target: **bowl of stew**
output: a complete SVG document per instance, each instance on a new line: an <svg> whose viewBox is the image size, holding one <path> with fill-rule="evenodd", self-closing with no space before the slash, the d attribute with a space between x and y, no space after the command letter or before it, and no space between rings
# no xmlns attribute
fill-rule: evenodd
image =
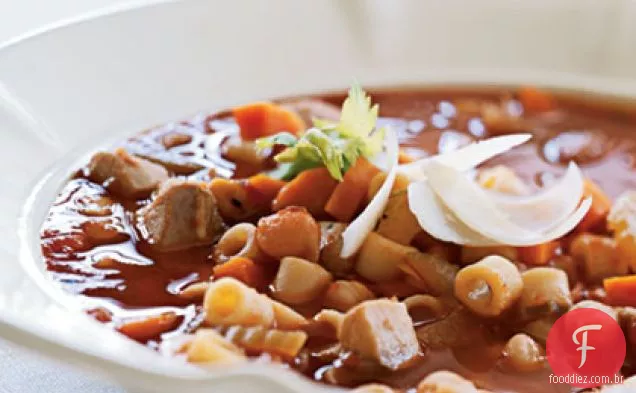
<svg viewBox="0 0 636 393"><path fill-rule="evenodd" d="M574 392L582 389L552 382L546 343L552 326L564 315L583 308L601 311L619 327L627 349L614 379L585 386L593 392L630 391L636 372L636 261L636 95L635 8L631 2L584 3L568 1L513 4L504 1L441 3L324 2L300 5L293 1L247 2L162 2L109 12L11 42L0 48L0 123L8 136L0 148L5 177L0 298L0 336L50 356L100 373L138 391L329 391L345 389L361 392Z"/></svg>

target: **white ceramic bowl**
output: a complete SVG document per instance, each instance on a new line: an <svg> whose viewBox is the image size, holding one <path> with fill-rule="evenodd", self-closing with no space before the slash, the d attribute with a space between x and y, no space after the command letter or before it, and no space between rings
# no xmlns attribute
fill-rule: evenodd
<svg viewBox="0 0 636 393"><path fill-rule="evenodd" d="M0 48L0 166L2 173L0 224L0 337L56 358L97 371L129 388L147 392L272 391L311 391L323 389L290 372L262 364L227 370L205 371L161 356L89 320L78 312L76 303L45 278L37 234L52 199L69 172L95 148L117 138L155 124L249 100L345 87L355 78L365 86L464 83L523 83L579 89L636 98L636 2L629 0L440 1L330 0L313 1L283 0L192 0L135 6L104 15L82 19L13 41Z"/></svg>

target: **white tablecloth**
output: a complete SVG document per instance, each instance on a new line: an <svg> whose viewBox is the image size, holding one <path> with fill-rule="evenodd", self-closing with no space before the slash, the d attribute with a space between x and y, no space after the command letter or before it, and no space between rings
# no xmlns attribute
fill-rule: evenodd
<svg viewBox="0 0 636 393"><path fill-rule="evenodd" d="M69 368L61 362L52 361L9 345L6 341L0 340L0 393L125 393L122 389L93 377ZM80 14L97 10L104 7L110 7L131 2L124 0L0 0L0 43L12 38L59 21L75 17Z"/></svg>
<svg viewBox="0 0 636 393"><path fill-rule="evenodd" d="M60 362L56 362L49 359L44 359L34 354L12 346L0 339L0 393L125 393L124 390L97 378L72 369Z"/></svg>

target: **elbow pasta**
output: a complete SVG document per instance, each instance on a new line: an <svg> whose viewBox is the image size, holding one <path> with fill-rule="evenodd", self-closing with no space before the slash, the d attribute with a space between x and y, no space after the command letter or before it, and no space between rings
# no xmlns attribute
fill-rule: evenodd
<svg viewBox="0 0 636 393"><path fill-rule="evenodd" d="M300 331L286 331L258 326L249 327L241 326L232 326L226 330L224 336L232 342L248 351L265 352L285 357L289 359L295 357L304 345L307 339L307 333Z"/></svg>
<svg viewBox="0 0 636 393"><path fill-rule="evenodd" d="M255 239L256 233L256 227L250 223L241 223L235 225L225 232L219 240L215 249L215 255L218 261L223 262L235 257L245 257L255 261L264 259L264 254L259 248Z"/></svg>
<svg viewBox="0 0 636 393"><path fill-rule="evenodd" d="M374 299L375 297L372 291L363 284L357 281L339 280L331 284L325 293L323 305L328 308L335 309L339 311L345 312L354 306L366 300Z"/></svg>
<svg viewBox="0 0 636 393"><path fill-rule="evenodd" d="M521 274L523 282L523 289L518 304L519 309L524 317L531 317L531 314L542 314L554 312L559 312L567 310L572 306L572 303L567 274L563 271L559 269L548 267L538 267L527 270Z"/></svg>
<svg viewBox="0 0 636 393"><path fill-rule="evenodd" d="M289 330L298 329L302 327L308 323L306 318L294 310L290 307L279 302L271 300L272 308L273 306L274 318L276 323L276 327L285 330Z"/></svg>
<svg viewBox="0 0 636 393"><path fill-rule="evenodd" d="M511 262L501 256L489 256L474 264L465 267L458 272L455 281L455 295L459 301L478 315L491 317L500 315L514 304L521 295L523 287L523 282L517 267Z"/></svg>
<svg viewBox="0 0 636 393"><path fill-rule="evenodd" d="M225 365L240 363L246 361L247 359L239 348L212 329L199 329L194 335L192 341L188 344L186 353L188 361L195 363L206 364L216 364L214 365L227 364Z"/></svg>
<svg viewBox="0 0 636 393"><path fill-rule="evenodd" d="M189 285L179 292L179 296L185 299L190 300L195 300L199 301L203 299L208 288L210 284L209 282L197 282Z"/></svg>
<svg viewBox="0 0 636 393"><path fill-rule="evenodd" d="M206 292L204 299L205 319L208 324L213 325L227 326L232 325L255 326L261 326L268 327L273 326L275 320L273 307L270 299L239 281L233 278L222 278L211 283Z"/></svg>

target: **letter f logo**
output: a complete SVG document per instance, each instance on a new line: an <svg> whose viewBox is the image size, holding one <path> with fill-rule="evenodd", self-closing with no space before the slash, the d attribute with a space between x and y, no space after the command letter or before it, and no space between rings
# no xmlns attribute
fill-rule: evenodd
<svg viewBox="0 0 636 393"><path fill-rule="evenodd" d="M581 352L581 360L580 364L578 368L580 369L585 363L587 359L587 351L595 350L597 348L587 345L588 341L588 331L593 330L601 330L603 325L597 324L595 325L585 325L575 330L572 336L572 339L575 344L580 345L576 350ZM580 343L578 339L577 335L582 332L582 339Z"/></svg>

